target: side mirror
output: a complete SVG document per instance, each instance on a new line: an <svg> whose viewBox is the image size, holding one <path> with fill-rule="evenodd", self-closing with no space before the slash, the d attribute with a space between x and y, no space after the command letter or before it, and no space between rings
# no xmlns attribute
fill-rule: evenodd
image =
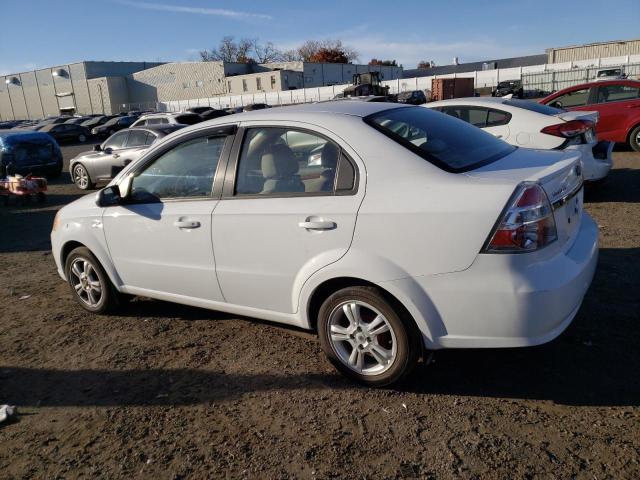
<svg viewBox="0 0 640 480"><path fill-rule="evenodd" d="M102 151L105 151L103 152L107 154L111 154L113 153L113 149L111 147L107 147Z"/></svg>
<svg viewBox="0 0 640 480"><path fill-rule="evenodd" d="M97 152L103 151L102 150L102 148L100 144L96 144L98 145L94 145L93 150Z"/></svg>
<svg viewBox="0 0 640 480"><path fill-rule="evenodd" d="M96 204L100 207L105 207L112 206L120 204L122 199L118 185L112 185L114 186L109 186L99 191L96 198Z"/></svg>

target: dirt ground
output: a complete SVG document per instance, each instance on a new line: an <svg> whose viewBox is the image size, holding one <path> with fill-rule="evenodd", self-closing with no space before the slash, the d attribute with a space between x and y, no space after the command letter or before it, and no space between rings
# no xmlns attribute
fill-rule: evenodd
<svg viewBox="0 0 640 480"><path fill-rule="evenodd" d="M601 227L600 259L596 277L574 322L560 338L544 346L526 349L440 351L430 365L421 365L406 383L393 389L375 390L356 386L335 372L325 359L312 335L259 321L145 299L133 301L118 317L88 315L75 304L65 283L57 276L50 251L49 232L56 209L80 196L66 174L51 187L47 206L0 207L0 402L17 405L21 414L15 423L0 425L0 478L157 478L552 478L605 479L640 478L640 154L619 150L608 182L586 193L586 207ZM65 147L67 159L85 147Z"/></svg>

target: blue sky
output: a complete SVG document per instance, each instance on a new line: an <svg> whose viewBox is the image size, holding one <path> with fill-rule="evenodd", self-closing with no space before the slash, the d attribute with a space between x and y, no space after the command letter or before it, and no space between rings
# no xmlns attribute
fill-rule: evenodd
<svg viewBox="0 0 640 480"><path fill-rule="evenodd" d="M20 0L0 0L0 75L81 60L125 60L170 61L198 60L198 50L216 45L222 36L248 37L273 42L284 49L294 47L306 39L339 38L360 52L360 61L366 63L371 57L396 59L407 68L413 68L420 59L433 60L438 64L450 64L455 55L463 62L539 53L549 47L607 40L640 38L640 0L469 1L463 0L341 1L337 0L295 1L282 0L237 2L220 0Z"/></svg>

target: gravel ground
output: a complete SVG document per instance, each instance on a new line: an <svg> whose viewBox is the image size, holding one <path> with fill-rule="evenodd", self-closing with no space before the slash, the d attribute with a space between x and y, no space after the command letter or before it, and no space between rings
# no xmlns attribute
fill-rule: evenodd
<svg viewBox="0 0 640 480"><path fill-rule="evenodd" d="M573 324L560 338L542 347L508 350L465 350L437 352L429 365L423 365L402 385L385 391L357 387L332 370L312 335L259 321L145 299L134 300L118 317L88 315L73 302L67 286L56 274L48 237L56 209L80 196L66 175L51 186L47 206L0 208L0 402L19 406L19 420L0 426L0 478L8 478L400 478L640 478L640 298L638 294L640 255L640 153L615 152L615 167L606 183L586 192L586 207L601 226L600 260L596 277ZM67 159L86 147L64 147Z"/></svg>

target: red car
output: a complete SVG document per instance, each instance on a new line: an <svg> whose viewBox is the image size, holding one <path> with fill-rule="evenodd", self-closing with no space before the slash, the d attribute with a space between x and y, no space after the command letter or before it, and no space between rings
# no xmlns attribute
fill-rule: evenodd
<svg viewBox="0 0 640 480"><path fill-rule="evenodd" d="M640 81L628 80L617 80L593 82L574 86L556 92L538 101L552 107L570 110L599 111L600 115L596 130L599 139L622 143L627 143L636 151L640 151Z"/></svg>

